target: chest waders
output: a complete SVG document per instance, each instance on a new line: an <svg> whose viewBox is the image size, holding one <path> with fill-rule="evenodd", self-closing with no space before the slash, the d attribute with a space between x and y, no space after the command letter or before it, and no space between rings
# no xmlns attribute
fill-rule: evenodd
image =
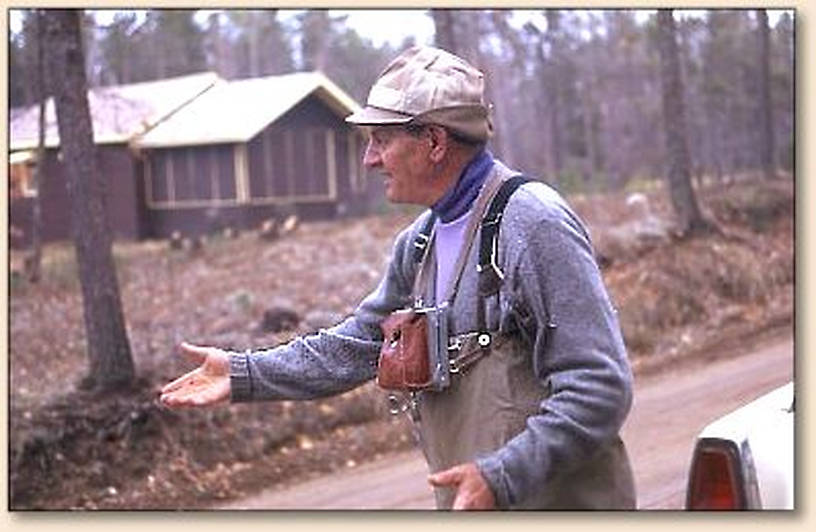
<svg viewBox="0 0 816 532"><path fill-rule="evenodd" d="M487 298L497 296L504 276L497 264L498 228L504 205L511 194L525 180L511 173L502 165L496 164L471 214L472 220L444 300L453 303L463 268L476 232L476 221L482 220L478 265L479 301L459 304L477 304L478 331L451 336L451 377L449 386L441 392L425 391L411 397L412 417L421 447L432 473L465 463L498 449L525 429L527 419L540 413L541 404L549 392L534 375L531 348L518 334L506 335L487 330L485 315ZM619 509L635 507L634 485L623 441L617 439L575 470L560 472L559 477L515 505L519 509ZM435 301L434 276L428 274L430 249L433 243L431 220L417 241L416 259L422 263L413 289L416 302ZM450 509L456 492L451 488L434 488L437 509ZM494 199L486 215L482 218L487 200Z"/></svg>

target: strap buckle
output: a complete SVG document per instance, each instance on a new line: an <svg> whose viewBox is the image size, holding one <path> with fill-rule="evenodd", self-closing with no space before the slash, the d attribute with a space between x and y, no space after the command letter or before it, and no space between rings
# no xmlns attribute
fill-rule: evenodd
<svg viewBox="0 0 816 532"><path fill-rule="evenodd" d="M408 412L413 421L418 421L420 416L419 413L419 406L418 393L412 390L409 394L409 399L402 402L398 396L393 393L389 393L387 397L390 415L397 415Z"/></svg>
<svg viewBox="0 0 816 532"><path fill-rule="evenodd" d="M495 216L491 217L491 213L488 212L483 219L481 223L481 227L491 226L500 224L503 213L501 212L495 212Z"/></svg>
<svg viewBox="0 0 816 532"><path fill-rule="evenodd" d="M458 364L458 359L453 359L449 361L449 373L452 375L456 375L460 373L461 369Z"/></svg>
<svg viewBox="0 0 816 532"><path fill-rule="evenodd" d="M413 243L414 249L414 262L421 263L425 254L426 250L431 239L431 235L436 221L436 217L432 212L429 216L425 224L415 238Z"/></svg>
<svg viewBox="0 0 816 532"><path fill-rule="evenodd" d="M421 251L423 251L427 245L430 239L429 235L424 234L422 233L418 233L414 241L414 247Z"/></svg>

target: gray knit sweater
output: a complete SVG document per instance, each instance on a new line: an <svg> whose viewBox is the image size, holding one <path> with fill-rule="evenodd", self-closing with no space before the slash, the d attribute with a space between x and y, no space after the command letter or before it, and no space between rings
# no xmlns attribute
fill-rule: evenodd
<svg viewBox="0 0 816 532"><path fill-rule="evenodd" d="M476 461L501 506L507 506L528 489L536 489L563 471L567 471L617 436L632 403L632 378L617 319L602 281L584 225L558 194L543 183L529 182L515 192L506 206L500 232L499 259L506 277L499 298L490 298L487 310L488 327L506 334L522 334L530 344L535 374L551 393L542 403L539 415L530 418L524 431L497 451ZM412 304L411 288L417 268L413 256L413 240L431 212L427 211L397 236L388 268L378 287L361 302L353 314L340 324L269 350L230 356L231 396L233 402L284 399L310 399L342 393L374 378L382 335L378 324L392 311ZM453 334L475 330L475 265L478 245L473 245L454 306Z"/></svg>

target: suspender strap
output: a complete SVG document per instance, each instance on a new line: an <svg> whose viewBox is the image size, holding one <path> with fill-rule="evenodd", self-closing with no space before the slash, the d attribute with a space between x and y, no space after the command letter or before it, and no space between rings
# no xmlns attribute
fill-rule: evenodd
<svg viewBox="0 0 816 532"><path fill-rule="evenodd" d="M414 245L414 261L417 263L421 263L425 255L436 220L436 215L432 212L431 212L422 228L415 238L413 245Z"/></svg>
<svg viewBox="0 0 816 532"><path fill-rule="evenodd" d="M483 189L480 193L479 197L475 200L465 233L465 237L460 249L452 274L450 283L445 292L442 301L447 301L452 304L468 258L480 224L487 210L489 205L504 182L500 176L493 173L483 185ZM437 294L437 296L442 296L443 294Z"/></svg>
<svg viewBox="0 0 816 532"><path fill-rule="evenodd" d="M498 232L503 212L510 197L517 188L530 180L522 175L516 175L505 181L494 197L481 224L481 236L477 272L479 272L479 292L482 297L486 297L495 294L499 288L504 275L498 266L497 258L498 250Z"/></svg>

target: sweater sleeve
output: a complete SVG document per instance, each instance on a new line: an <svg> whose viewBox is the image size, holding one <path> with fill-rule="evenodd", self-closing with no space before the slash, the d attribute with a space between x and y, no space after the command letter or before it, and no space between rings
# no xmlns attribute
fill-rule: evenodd
<svg viewBox="0 0 816 532"><path fill-rule="evenodd" d="M479 458L477 464L493 491L500 507L508 507L523 499L527 493L544 488L556 475L567 474L617 435L630 408L632 399L632 377L618 322L595 261L589 239L582 225L573 216L547 217L524 235L527 245L520 254L512 275L504 281L514 286L515 296L533 317L530 334L533 344L533 369L543 388L549 390L536 415L529 417L524 430L495 452Z"/></svg>
<svg viewBox="0 0 816 532"><path fill-rule="evenodd" d="M299 337L286 344L271 349L244 353L230 353L231 401L236 402L287 399L311 399L338 394L349 390L373 378L376 374L377 361L382 339L380 323L391 312L411 303L411 285L405 274L413 278L410 247L413 230L410 226L397 237L386 272L376 289L365 298L350 316L338 325L307 336Z"/></svg>

